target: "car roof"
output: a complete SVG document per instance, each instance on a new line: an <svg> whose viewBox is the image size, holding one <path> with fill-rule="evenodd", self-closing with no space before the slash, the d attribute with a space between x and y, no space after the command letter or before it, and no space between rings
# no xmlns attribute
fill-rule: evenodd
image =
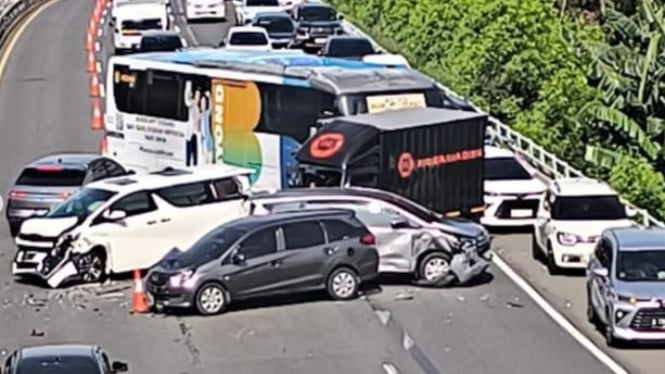
<svg viewBox="0 0 665 374"><path fill-rule="evenodd" d="M306 2L298 5L298 7L303 8L323 7L327 8L334 9L334 7L328 4L320 2Z"/></svg>
<svg viewBox="0 0 665 374"><path fill-rule="evenodd" d="M557 196L600 196L617 195L617 192L614 190L605 182L590 178L565 178L554 180L551 184L551 188Z"/></svg>
<svg viewBox="0 0 665 374"><path fill-rule="evenodd" d="M625 227L622 228L616 228L608 229L608 233L612 234L618 245L618 250L621 251L659 250L665 251L665 228Z"/></svg>
<svg viewBox="0 0 665 374"><path fill-rule="evenodd" d="M20 348L19 353L22 359L36 359L54 357L74 356L77 357L94 357L94 352L98 347L90 345L68 344L52 344L48 345L43 345Z"/></svg>
<svg viewBox="0 0 665 374"><path fill-rule="evenodd" d="M351 35L333 35L328 38L328 41L341 40L361 40L366 41L371 43L371 42L367 37Z"/></svg>
<svg viewBox="0 0 665 374"><path fill-rule="evenodd" d="M60 166L66 169L77 169L82 170L87 169L88 165L93 161L104 157L98 154L86 153L57 153L44 156L29 163L25 168L33 168L43 166Z"/></svg>
<svg viewBox="0 0 665 374"><path fill-rule="evenodd" d="M125 21L142 20L147 18L151 18L166 11L165 4L156 2L129 2L121 4L115 9L114 14L119 21Z"/></svg>
<svg viewBox="0 0 665 374"><path fill-rule="evenodd" d="M110 178L88 184L87 188L96 188L123 193L130 193L135 191L157 189L182 184L221 178L253 174L254 170L227 165L205 165L191 168L167 168L160 171L147 174L140 174Z"/></svg>
<svg viewBox="0 0 665 374"><path fill-rule="evenodd" d="M291 19L291 17L288 13L281 11L269 11L265 12L260 12L256 14L254 18L255 20L259 18L265 17L269 17L273 18L275 17Z"/></svg>
<svg viewBox="0 0 665 374"><path fill-rule="evenodd" d="M256 26L234 26L229 29L228 33L245 32L251 32L266 33L266 32L265 28Z"/></svg>
<svg viewBox="0 0 665 374"><path fill-rule="evenodd" d="M255 194L252 199L259 201L261 200L276 199L323 198L328 197L338 196L342 198L349 197L385 200L397 195L383 190L361 187L319 187L315 188L293 188L262 194Z"/></svg>
<svg viewBox="0 0 665 374"><path fill-rule="evenodd" d="M161 37L165 36L172 37L178 37L179 39L179 33L175 31L169 30L147 30L142 33L143 38L144 37L149 36L157 36Z"/></svg>
<svg viewBox="0 0 665 374"><path fill-rule="evenodd" d="M312 209L296 211L289 211L272 213L267 215L253 215L244 217L230 222L227 227L239 229L245 231L250 231L265 225L277 223L284 221L301 220L312 218L322 218L336 216L352 216L355 214L352 210L333 208L325 209Z"/></svg>
<svg viewBox="0 0 665 374"><path fill-rule="evenodd" d="M497 147L493 146L487 146L487 144L484 148L485 158L513 158L515 157L515 153L507 149Z"/></svg>

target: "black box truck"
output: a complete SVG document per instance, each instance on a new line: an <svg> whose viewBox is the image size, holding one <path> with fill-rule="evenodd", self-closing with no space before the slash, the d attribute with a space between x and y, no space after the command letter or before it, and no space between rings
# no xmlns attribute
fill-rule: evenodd
<svg viewBox="0 0 665 374"><path fill-rule="evenodd" d="M487 115L480 113L434 108L418 108L334 118L319 124L319 131L303 144L296 156L299 165L302 184L322 186L360 186L378 188L399 194L442 214L452 217L458 216L477 218L483 213L484 138Z"/></svg>

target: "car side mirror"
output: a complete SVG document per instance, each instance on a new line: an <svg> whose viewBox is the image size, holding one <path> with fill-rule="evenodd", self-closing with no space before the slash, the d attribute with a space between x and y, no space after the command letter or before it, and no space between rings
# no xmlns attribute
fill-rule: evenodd
<svg viewBox="0 0 665 374"><path fill-rule="evenodd" d="M609 276L609 272L607 268L601 267L600 268L596 268L592 269L592 273L596 276L603 278L607 278Z"/></svg>
<svg viewBox="0 0 665 374"><path fill-rule="evenodd" d="M246 256L243 254L238 252L234 254L232 258L232 261L234 265L241 266L245 265L246 261Z"/></svg>
<svg viewBox="0 0 665 374"><path fill-rule="evenodd" d="M114 361L111 366L112 372L115 373L127 372L129 368L127 363L118 361Z"/></svg>
<svg viewBox="0 0 665 374"><path fill-rule="evenodd" d="M412 228L412 226L409 221L405 219L400 217L401 218L396 218L392 220L390 224L393 229L397 229Z"/></svg>
<svg viewBox="0 0 665 374"><path fill-rule="evenodd" d="M226 46L226 45L225 41L220 41L220 43L218 45L219 48L222 48Z"/></svg>
<svg viewBox="0 0 665 374"><path fill-rule="evenodd" d="M127 217L127 213L125 211L119 210L108 210L103 213L103 218L108 221L113 222L119 221Z"/></svg>

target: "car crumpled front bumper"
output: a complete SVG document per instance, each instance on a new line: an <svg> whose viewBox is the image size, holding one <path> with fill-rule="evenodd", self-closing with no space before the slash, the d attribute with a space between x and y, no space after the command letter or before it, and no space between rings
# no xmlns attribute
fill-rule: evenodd
<svg viewBox="0 0 665 374"><path fill-rule="evenodd" d="M22 271L19 269L21 264L18 260L18 252L13 265L13 271L14 275L26 275L39 277L45 281L52 288L56 288L61 285L64 281L79 277L80 273L78 265L80 255L72 253L69 243L65 243L56 249L50 251L46 254L41 254L38 261L34 264L34 268L29 271Z"/></svg>

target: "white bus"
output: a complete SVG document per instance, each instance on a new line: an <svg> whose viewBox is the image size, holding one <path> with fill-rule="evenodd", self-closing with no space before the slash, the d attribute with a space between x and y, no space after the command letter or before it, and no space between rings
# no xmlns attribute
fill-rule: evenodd
<svg viewBox="0 0 665 374"><path fill-rule="evenodd" d="M265 52L216 49L194 49L185 51L117 56L110 58L107 80L105 127L105 153L138 171L149 171L169 166L178 167L220 162L254 169L253 183L262 188L285 188L292 184L296 169L294 153L310 135L318 120L325 117L373 112L410 107L455 107L431 79L416 71L403 68L391 68L363 62L319 57L288 50Z"/></svg>
<svg viewBox="0 0 665 374"><path fill-rule="evenodd" d="M113 29L113 42L116 54L120 54L130 51L138 49L143 32L150 30L169 30L169 23L167 2L163 0L115 0L112 9L112 19L109 24Z"/></svg>

